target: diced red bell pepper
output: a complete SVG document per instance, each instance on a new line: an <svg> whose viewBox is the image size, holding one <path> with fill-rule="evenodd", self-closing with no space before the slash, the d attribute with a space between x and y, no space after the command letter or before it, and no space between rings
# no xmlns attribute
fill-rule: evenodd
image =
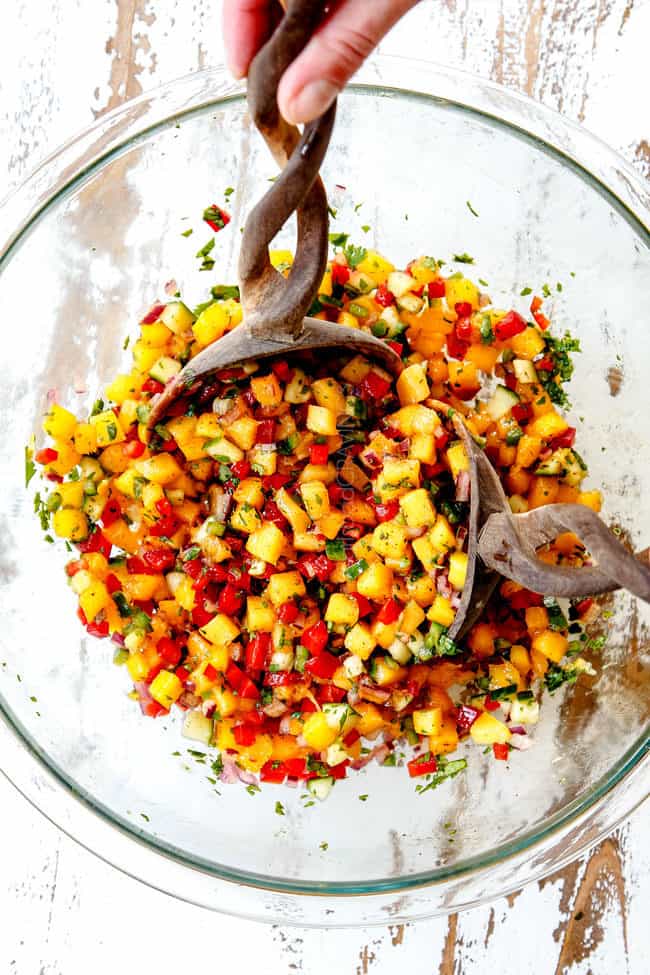
<svg viewBox="0 0 650 975"><path fill-rule="evenodd" d="M576 611L580 617L584 616L591 608L593 606L594 602L593 598L589 597L582 600L576 604Z"/></svg>
<svg viewBox="0 0 650 975"><path fill-rule="evenodd" d="M77 616L80 621L84 627L87 625L88 621L82 608L80 605L77 609Z"/></svg>
<svg viewBox="0 0 650 975"><path fill-rule="evenodd" d="M455 331L446 336L446 343L448 355L452 358L459 360L463 360L468 352L469 346L469 342L460 339Z"/></svg>
<svg viewBox="0 0 650 975"><path fill-rule="evenodd" d="M142 391L154 395L161 393L164 389L164 385L158 381L149 377L143 384Z"/></svg>
<svg viewBox="0 0 650 975"><path fill-rule="evenodd" d="M231 465L232 475L240 480L248 477L251 471L251 464L246 458L236 462Z"/></svg>
<svg viewBox="0 0 650 975"><path fill-rule="evenodd" d="M288 522L280 510L277 504L273 499L268 499L265 504L262 512L262 516L265 521L269 521L275 525L282 531L286 529Z"/></svg>
<svg viewBox="0 0 650 975"><path fill-rule="evenodd" d="M508 597L512 609L517 610L523 610L531 607L543 605L543 596L525 589L522 589L515 592Z"/></svg>
<svg viewBox="0 0 650 975"><path fill-rule="evenodd" d="M153 615L156 609L156 605L151 598L146 600L133 600L133 604L136 608L140 609L144 612L149 616Z"/></svg>
<svg viewBox="0 0 650 975"><path fill-rule="evenodd" d="M338 764L329 768L329 775L336 780L340 780L347 777L347 769L350 761L346 760Z"/></svg>
<svg viewBox="0 0 650 975"><path fill-rule="evenodd" d="M549 328L550 324L550 320L541 312L534 312L533 317L536 323L541 330L544 331Z"/></svg>
<svg viewBox="0 0 650 975"><path fill-rule="evenodd" d="M152 324L158 321L162 313L165 310L166 304L156 303L150 309L147 313L141 320L141 324Z"/></svg>
<svg viewBox="0 0 650 975"><path fill-rule="evenodd" d="M174 514L162 517L159 520L149 527L149 534L154 537L161 537L170 538L176 531L181 524Z"/></svg>
<svg viewBox="0 0 650 975"><path fill-rule="evenodd" d="M170 569L175 565L176 559L176 554L171 549L165 548L151 548L142 550L141 559L144 565L144 572L147 574L160 574Z"/></svg>
<svg viewBox="0 0 650 975"><path fill-rule="evenodd" d="M389 290L385 284L380 284L377 288L374 298L377 304L385 308L395 304L395 295Z"/></svg>
<svg viewBox="0 0 650 975"><path fill-rule="evenodd" d="M498 710L500 706L499 702L494 700L490 698L489 694L485 697L485 702L484 706L486 711L491 712Z"/></svg>
<svg viewBox="0 0 650 975"><path fill-rule="evenodd" d="M94 621L87 624L86 628L89 635L99 638L106 638L109 634L109 626L108 621L104 620L99 622Z"/></svg>
<svg viewBox="0 0 650 975"><path fill-rule="evenodd" d="M203 568L203 563L200 557L189 560L183 563L183 569L187 575L188 575L195 581L201 577ZM206 571L205 575L206 581L208 578L208 574Z"/></svg>
<svg viewBox="0 0 650 975"><path fill-rule="evenodd" d="M492 747L495 759L500 760L507 760L508 758L510 749L508 743L498 743L494 742Z"/></svg>
<svg viewBox="0 0 650 975"><path fill-rule="evenodd" d="M282 487L287 485L292 479L290 475L277 473L270 475L264 475L262 478L263 491L267 491L271 490L275 491Z"/></svg>
<svg viewBox="0 0 650 975"><path fill-rule="evenodd" d="M319 622L305 629L302 634L300 642L310 653L311 656L317 656L323 652L327 644L329 636L326 624L322 619Z"/></svg>
<svg viewBox="0 0 650 975"><path fill-rule="evenodd" d="M123 451L130 459L135 459L141 456L145 450L145 445L140 440L134 439L124 444Z"/></svg>
<svg viewBox="0 0 650 975"><path fill-rule="evenodd" d="M259 699L260 695L260 691L254 682L245 675L238 691L239 695L242 699L255 700Z"/></svg>
<svg viewBox="0 0 650 975"><path fill-rule="evenodd" d="M541 309L543 303L541 298L535 295L531 301L530 309L531 313L535 313Z"/></svg>
<svg viewBox="0 0 650 975"><path fill-rule="evenodd" d="M300 710L302 714L312 713L316 711L317 707L315 703L308 697L304 697L300 703Z"/></svg>
<svg viewBox="0 0 650 975"><path fill-rule="evenodd" d="M81 552L85 554L96 552L103 554L106 558L110 557L112 545L99 529L95 529L84 542L79 543L78 547Z"/></svg>
<svg viewBox="0 0 650 975"><path fill-rule="evenodd" d="M472 305L468 302L457 302L454 307L456 313L459 319L469 319L472 314Z"/></svg>
<svg viewBox="0 0 650 975"><path fill-rule="evenodd" d="M82 558L78 560L73 560L67 563L65 569L66 573L69 577L73 577L76 573L86 568L86 564Z"/></svg>
<svg viewBox="0 0 650 975"><path fill-rule="evenodd" d="M247 670L262 670L266 668L267 661L272 649L272 643L271 634L267 633L256 633L249 642L246 648L245 657Z"/></svg>
<svg viewBox="0 0 650 975"><path fill-rule="evenodd" d="M393 351L397 355L401 357L403 353L404 349L404 344L400 343L393 340L388 340L386 343Z"/></svg>
<svg viewBox="0 0 650 975"><path fill-rule="evenodd" d="M343 739L343 743L345 747L349 748L357 742L360 738L360 733L355 729L353 729L347 733Z"/></svg>
<svg viewBox="0 0 650 975"><path fill-rule="evenodd" d="M544 356L541 360L535 361L534 366L537 371L554 372L555 366L552 356Z"/></svg>
<svg viewBox="0 0 650 975"><path fill-rule="evenodd" d="M172 507L170 501L166 498L162 498L155 502L155 507L159 515L164 517L172 514Z"/></svg>
<svg viewBox="0 0 650 975"><path fill-rule="evenodd" d="M276 438L276 421L272 418L268 418L263 420L259 421L256 432L256 444L270 444L275 442Z"/></svg>
<svg viewBox="0 0 650 975"><path fill-rule="evenodd" d="M266 762L262 767L260 771L260 781L278 784L282 784L285 780L287 776L286 763L275 760Z"/></svg>
<svg viewBox="0 0 650 975"><path fill-rule="evenodd" d="M371 613L372 609L370 601L363 595L357 592L350 593L357 603L359 612L359 617L362 618Z"/></svg>
<svg viewBox="0 0 650 975"><path fill-rule="evenodd" d="M317 578L321 582L326 582L334 568L334 563L325 555L321 553L304 555L299 558L297 565L299 572L305 577L309 579Z"/></svg>
<svg viewBox="0 0 650 975"><path fill-rule="evenodd" d="M391 597L384 604L377 616L377 622L388 625L396 621L399 617L402 611L402 606L398 601Z"/></svg>
<svg viewBox="0 0 650 975"><path fill-rule="evenodd" d="M331 266L332 282L334 285L343 286L348 282L351 272L349 267L344 264L334 261Z"/></svg>
<svg viewBox="0 0 650 975"><path fill-rule="evenodd" d="M48 471L45 476L50 481L56 483L63 483L63 477L51 471Z"/></svg>
<svg viewBox="0 0 650 975"><path fill-rule="evenodd" d="M239 690L245 678L243 671L233 662L231 661L228 665L225 675L226 679L234 690Z"/></svg>
<svg viewBox="0 0 650 975"><path fill-rule="evenodd" d="M215 213L214 219L211 219L204 215L203 220L214 232L218 232L230 223L231 219L230 215L224 210L213 203L209 209ZM207 209L204 213L208 213Z"/></svg>
<svg viewBox="0 0 650 975"><path fill-rule="evenodd" d="M299 610L298 607L294 601L289 601L280 606L277 611L277 617L280 622L286 624L290 624L294 622L299 614Z"/></svg>
<svg viewBox="0 0 650 975"><path fill-rule="evenodd" d="M233 736L238 745L245 747L252 745L255 741L257 736L257 728L253 725L249 723L244 723L233 727Z"/></svg>
<svg viewBox="0 0 650 975"><path fill-rule="evenodd" d="M375 513L379 523L393 520L399 514L399 502L396 500L392 500L384 503L377 503L374 505Z"/></svg>
<svg viewBox="0 0 650 975"><path fill-rule="evenodd" d="M553 451L560 448L568 448L573 447L576 437L576 428L569 427L561 434L552 440L550 446Z"/></svg>
<svg viewBox="0 0 650 975"><path fill-rule="evenodd" d="M513 310L509 312L499 321L495 324L494 329L496 338L500 341L504 341L522 332L526 329L526 322L520 314Z"/></svg>
<svg viewBox="0 0 650 975"><path fill-rule="evenodd" d="M50 464L58 459L58 451L50 447L39 450L35 455L35 459L39 464L44 465Z"/></svg>
<svg viewBox="0 0 650 975"><path fill-rule="evenodd" d="M519 403L512 407L511 413L514 419L521 425L529 422L533 415L533 411L529 403Z"/></svg>
<svg viewBox="0 0 650 975"><path fill-rule="evenodd" d="M436 758L429 753L408 761L407 766L410 777L416 777L435 772L437 769L437 763Z"/></svg>
<svg viewBox="0 0 650 975"><path fill-rule="evenodd" d="M332 684L327 685L322 685L317 692L317 697L320 704L329 703L340 703L346 695L347 691Z"/></svg>
<svg viewBox="0 0 650 975"><path fill-rule="evenodd" d="M427 286L429 298L441 298L445 296L446 292L446 284L445 279L439 278L432 281L430 281Z"/></svg>
<svg viewBox="0 0 650 975"><path fill-rule="evenodd" d="M139 702L143 715L155 718L162 715L166 715L170 712L152 698L148 700L141 698L140 697Z"/></svg>
<svg viewBox="0 0 650 975"><path fill-rule="evenodd" d="M307 774L307 760L303 757L284 759L284 767L288 775L293 778L304 778Z"/></svg>
<svg viewBox="0 0 650 975"><path fill-rule="evenodd" d="M176 676L182 684L185 684L189 678L190 673L185 667L181 666L176 668L175 673Z"/></svg>
<svg viewBox="0 0 650 975"><path fill-rule="evenodd" d="M269 687L286 686L301 683L305 680L303 675L295 671L278 671L276 672L269 672L264 675L263 683L265 687Z"/></svg>
<svg viewBox="0 0 650 975"><path fill-rule="evenodd" d="M327 443L323 444L314 444L310 446L310 463L314 465L323 465L327 464L329 455L329 447Z"/></svg>
<svg viewBox="0 0 650 975"><path fill-rule="evenodd" d="M294 370L284 361L275 361L272 365L272 370L278 379L279 380L286 383L290 382L294 374Z"/></svg>
<svg viewBox="0 0 650 975"><path fill-rule="evenodd" d="M129 574L146 574L147 568L140 556L128 556L126 562L127 570Z"/></svg>
<svg viewBox="0 0 650 975"><path fill-rule="evenodd" d="M462 705L457 708L456 726L459 734L467 734L474 722L480 715L480 710L468 705Z"/></svg>
<svg viewBox="0 0 650 975"><path fill-rule="evenodd" d="M390 390L390 381L371 370L370 370L361 382L361 392L362 398L371 401L378 401L384 398Z"/></svg>
<svg viewBox="0 0 650 975"><path fill-rule="evenodd" d="M195 626L200 628L205 626L213 619L215 614L207 610L203 604L200 603L195 605L191 612L192 621Z"/></svg>
<svg viewBox="0 0 650 975"><path fill-rule="evenodd" d="M328 496L331 504L337 506L346 501L354 499L354 490L351 488L343 488L339 483L334 482L328 485Z"/></svg>
<svg viewBox="0 0 650 975"><path fill-rule="evenodd" d="M181 650L176 641L169 637L165 636L159 639L156 645L156 650L164 662L165 666L175 667L180 663L181 655Z"/></svg>
<svg viewBox="0 0 650 975"><path fill-rule="evenodd" d="M306 661L305 666L305 672L315 677L326 680L331 679L339 666L339 661L337 657L325 651L321 651L317 656L313 656Z"/></svg>
<svg viewBox="0 0 650 975"><path fill-rule="evenodd" d="M122 586L120 580L113 573L109 573L106 577L105 582L106 587L110 595L121 590Z"/></svg>
<svg viewBox="0 0 650 975"><path fill-rule="evenodd" d="M229 616L234 616L239 613L243 605L243 597L242 593L237 591L231 584L227 584L220 593L217 603L219 612L223 613Z"/></svg>

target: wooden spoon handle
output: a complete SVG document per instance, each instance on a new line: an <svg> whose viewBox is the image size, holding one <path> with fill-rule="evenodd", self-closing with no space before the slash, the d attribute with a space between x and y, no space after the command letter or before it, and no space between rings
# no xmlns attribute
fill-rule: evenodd
<svg viewBox="0 0 650 975"><path fill-rule="evenodd" d="M538 593L560 597L582 597L624 588L646 602L650 602L650 553L648 549L635 556L627 550L594 511L579 504L552 504L516 516L505 512L490 514L480 532L478 542L478 554L488 567ZM565 532L574 532L599 565L579 568L548 564L538 559L535 549Z"/></svg>
<svg viewBox="0 0 650 975"><path fill-rule="evenodd" d="M304 48L323 17L327 0L288 0L286 13L274 33L252 61L248 82L248 102L252 118L283 172L248 216L242 240L239 268L243 310L247 323L259 338L282 341L300 334L303 320L316 294L326 268L328 245L328 215L326 194L318 173L331 137L336 108L334 103L323 116L306 126L302 133L283 119L277 105L277 88L283 72ZM297 211L298 235L294 264L287 279L271 266L268 245L294 211Z"/></svg>

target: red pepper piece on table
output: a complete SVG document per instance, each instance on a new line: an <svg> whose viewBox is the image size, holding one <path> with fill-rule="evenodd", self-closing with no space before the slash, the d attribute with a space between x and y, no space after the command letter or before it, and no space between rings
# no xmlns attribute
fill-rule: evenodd
<svg viewBox="0 0 650 975"><path fill-rule="evenodd" d="M521 425L529 422L533 415L531 406L527 403L519 403L512 407L511 413L514 419Z"/></svg>
<svg viewBox="0 0 650 975"><path fill-rule="evenodd" d="M243 595L234 588L231 584L227 584L220 593L217 603L219 612L223 613L229 616L233 616L239 613L243 605Z"/></svg>
<svg viewBox="0 0 650 975"><path fill-rule="evenodd" d="M242 699L253 700L259 699L260 695L259 689L253 681L245 675L238 691L239 695Z"/></svg>
<svg viewBox="0 0 650 975"><path fill-rule="evenodd" d="M215 232L218 232L230 223L231 219L230 215L225 210L214 204L204 210L203 217L204 222Z"/></svg>
<svg viewBox="0 0 650 975"><path fill-rule="evenodd" d="M416 777L437 771L437 762L434 756L429 753L408 761L407 766L410 777Z"/></svg>
<svg viewBox="0 0 650 975"><path fill-rule="evenodd" d="M287 774L293 778L304 778L307 774L307 760L303 757L294 757L296 758L285 759L283 764Z"/></svg>
<svg viewBox="0 0 650 975"><path fill-rule="evenodd" d="M504 341L522 332L527 328L526 323L522 316L514 310L509 312L499 321L495 324L494 329L497 340Z"/></svg>
<svg viewBox="0 0 650 975"><path fill-rule="evenodd" d="M35 455L35 460L42 465L46 465L55 461L58 459L58 451L50 447L39 450Z"/></svg>
<svg viewBox="0 0 650 975"><path fill-rule="evenodd" d="M98 622L94 621L87 624L86 628L89 635L101 638L106 638L109 634L109 624L106 620Z"/></svg>
<svg viewBox="0 0 650 975"><path fill-rule="evenodd" d="M469 342L460 339L455 331L446 336L446 343L448 355L452 358L460 360L464 360L469 348Z"/></svg>
<svg viewBox="0 0 650 975"><path fill-rule="evenodd" d="M180 662L182 653L180 647L172 638L166 636L160 638L156 644L156 649L166 666L176 667Z"/></svg>
<svg viewBox="0 0 650 975"><path fill-rule="evenodd" d="M283 604L277 609L277 618L281 623L290 624L294 622L299 614L299 609L295 602L291 601Z"/></svg>
<svg viewBox="0 0 650 975"><path fill-rule="evenodd" d="M576 428L569 427L568 429L551 441L550 446L553 451L560 448L568 448L573 447L576 437Z"/></svg>
<svg viewBox="0 0 650 975"><path fill-rule="evenodd" d="M105 582L106 587L110 595L121 590L122 586L120 581L113 573L109 573L106 577Z"/></svg>
<svg viewBox="0 0 650 975"><path fill-rule="evenodd" d="M471 303L467 302L457 302L454 307L454 309L459 319L469 319L472 314L473 309Z"/></svg>
<svg viewBox="0 0 650 975"><path fill-rule="evenodd" d="M142 551L141 558L144 567L143 571L147 574L158 574L170 569L175 565L176 559L176 555L171 549L163 548L150 548Z"/></svg>
<svg viewBox="0 0 650 975"><path fill-rule="evenodd" d="M477 709L468 705L460 705L457 710L456 724L459 734L467 734L475 720L478 718L481 712Z"/></svg>
<svg viewBox="0 0 650 975"><path fill-rule="evenodd" d="M510 749L508 743L493 743L493 751L495 759L500 760L507 760L509 755L509 751Z"/></svg>
<svg viewBox="0 0 650 975"><path fill-rule="evenodd" d="M251 463L247 460L244 459L231 464L231 471L233 476L241 480L248 477L251 471Z"/></svg>
<svg viewBox="0 0 650 975"><path fill-rule="evenodd" d="M357 603L359 612L359 617L362 618L369 614L373 610L370 601L364 596L356 592L349 594L354 598Z"/></svg>

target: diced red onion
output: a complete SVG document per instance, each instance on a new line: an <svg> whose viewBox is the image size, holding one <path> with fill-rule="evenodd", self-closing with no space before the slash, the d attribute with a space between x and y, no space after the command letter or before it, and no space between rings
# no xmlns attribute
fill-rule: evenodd
<svg viewBox="0 0 650 975"><path fill-rule="evenodd" d="M456 500L459 502L468 502L470 495L470 489L471 485L470 476L468 471L460 471L456 481Z"/></svg>
<svg viewBox="0 0 650 975"><path fill-rule="evenodd" d="M223 493L217 496L214 505L214 517L218 522L222 523L226 522L232 505L233 497L230 493L224 491Z"/></svg>
<svg viewBox="0 0 650 975"><path fill-rule="evenodd" d="M454 590L449 598L452 608L458 609L460 605L462 597L462 593Z"/></svg>
<svg viewBox="0 0 650 975"><path fill-rule="evenodd" d="M278 730L280 735L287 735L290 733L291 715L292 714L288 713L281 719Z"/></svg>
<svg viewBox="0 0 650 975"><path fill-rule="evenodd" d="M448 579L448 572L445 570L438 573L436 584L437 592L442 596L446 598L450 598L453 592L453 590Z"/></svg>
<svg viewBox="0 0 650 975"><path fill-rule="evenodd" d="M112 642L121 647L125 646L125 641L123 635L115 631L111 636Z"/></svg>
<svg viewBox="0 0 650 975"><path fill-rule="evenodd" d="M174 297L179 290L176 280L172 279L165 284L164 288L166 295L170 297Z"/></svg>
<svg viewBox="0 0 650 975"><path fill-rule="evenodd" d="M405 438L404 440L397 442L395 446L397 454L403 456L408 455L410 447L410 438Z"/></svg>
<svg viewBox="0 0 650 975"><path fill-rule="evenodd" d="M227 399L215 398L212 404L212 412L220 416L225 415L230 408L231 404L231 400Z"/></svg>
<svg viewBox="0 0 650 975"><path fill-rule="evenodd" d="M381 460L371 449L363 452L360 456L361 461L368 467L374 470L381 466Z"/></svg>
<svg viewBox="0 0 650 975"><path fill-rule="evenodd" d="M415 527L411 526L405 526L405 532L406 536L410 539L414 539L420 537L425 534L427 530L426 526Z"/></svg>
<svg viewBox="0 0 650 975"><path fill-rule="evenodd" d="M239 644L235 644L230 647L230 655L232 660L236 662L240 662L243 658L243 647Z"/></svg>
<svg viewBox="0 0 650 975"><path fill-rule="evenodd" d="M51 404L57 401L58 397L58 392L56 388L51 388L47 390L46 399L48 404Z"/></svg>
<svg viewBox="0 0 650 975"><path fill-rule="evenodd" d="M201 709L203 714L208 718L212 718L216 710L216 701L204 701Z"/></svg>
<svg viewBox="0 0 650 975"><path fill-rule="evenodd" d="M359 687L359 695L362 699L367 700L373 703L383 704L390 698L390 692L384 690L378 687L370 686L364 683Z"/></svg>
<svg viewBox="0 0 650 975"><path fill-rule="evenodd" d="M462 526L457 529L456 536L457 546L460 550L463 548L468 535L468 530L466 526Z"/></svg>
<svg viewBox="0 0 650 975"><path fill-rule="evenodd" d="M534 745L532 740L528 735L512 734L509 740L510 745L515 749L524 751L529 749Z"/></svg>
<svg viewBox="0 0 650 975"><path fill-rule="evenodd" d="M207 612L216 613L218 608L217 603L206 599L204 602L204 607Z"/></svg>
<svg viewBox="0 0 650 975"><path fill-rule="evenodd" d="M350 766L355 770L361 769L374 760L381 764L390 753L390 748L384 743L376 746L366 755L352 761L351 760Z"/></svg>
<svg viewBox="0 0 650 975"><path fill-rule="evenodd" d="M509 730L510 730L512 734L526 735L527 733L525 728L522 724L517 726L510 726Z"/></svg>
<svg viewBox="0 0 650 975"><path fill-rule="evenodd" d="M255 774L247 770L241 769L239 766L235 765L235 771L238 776L240 781L247 785L257 784L257 778Z"/></svg>
<svg viewBox="0 0 650 975"><path fill-rule="evenodd" d="M262 709L267 716L272 718L276 718L281 716L288 710L284 702L279 700L272 700L269 704L265 705ZM280 733L288 733L284 732L280 731Z"/></svg>
<svg viewBox="0 0 650 975"><path fill-rule="evenodd" d="M222 759L223 767L220 777L220 781L227 784L232 784L239 781L238 770L234 759L222 753Z"/></svg>

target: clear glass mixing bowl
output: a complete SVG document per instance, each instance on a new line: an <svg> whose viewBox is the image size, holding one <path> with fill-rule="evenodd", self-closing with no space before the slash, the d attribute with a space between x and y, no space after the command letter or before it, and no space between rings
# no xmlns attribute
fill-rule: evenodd
<svg viewBox="0 0 650 975"><path fill-rule="evenodd" d="M180 736L179 715L151 722L127 697L128 675L111 663L112 645L84 637L62 574L63 552L45 544L23 482L22 453L55 388L66 407L87 411L107 380L130 359L122 340L172 277L192 303L204 299L209 284L234 280L241 223L275 169L268 152L251 127L241 89L218 70L192 75L123 106L49 158L0 210L0 295L4 332L4 381L0 392L2 515L0 578L3 616L0 663L2 767L28 799L70 835L124 871L174 895L222 911L287 923L342 925L378 923L443 913L515 889L577 855L642 800L648 785L648 609L619 594L611 601L610 636L596 676L547 702L530 751L513 754L507 765L471 752L468 773L420 797L404 770L370 767L337 786L328 801L305 809L299 793L270 786L252 797L241 787L214 788ZM422 251L446 258L467 251L497 304L527 286L562 283L553 318L583 340L572 391L581 447L607 499L605 513L638 545L649 542L650 411L648 407L650 256L648 189L624 162L593 137L545 108L476 78L409 61L377 58L344 94L323 174L338 212L332 226L403 261ZM209 238L200 213L230 186L233 223L216 241L214 273L199 273L195 252ZM623 386L613 399L606 377L611 366L622 368ZM275 815L279 798L287 815Z"/></svg>

